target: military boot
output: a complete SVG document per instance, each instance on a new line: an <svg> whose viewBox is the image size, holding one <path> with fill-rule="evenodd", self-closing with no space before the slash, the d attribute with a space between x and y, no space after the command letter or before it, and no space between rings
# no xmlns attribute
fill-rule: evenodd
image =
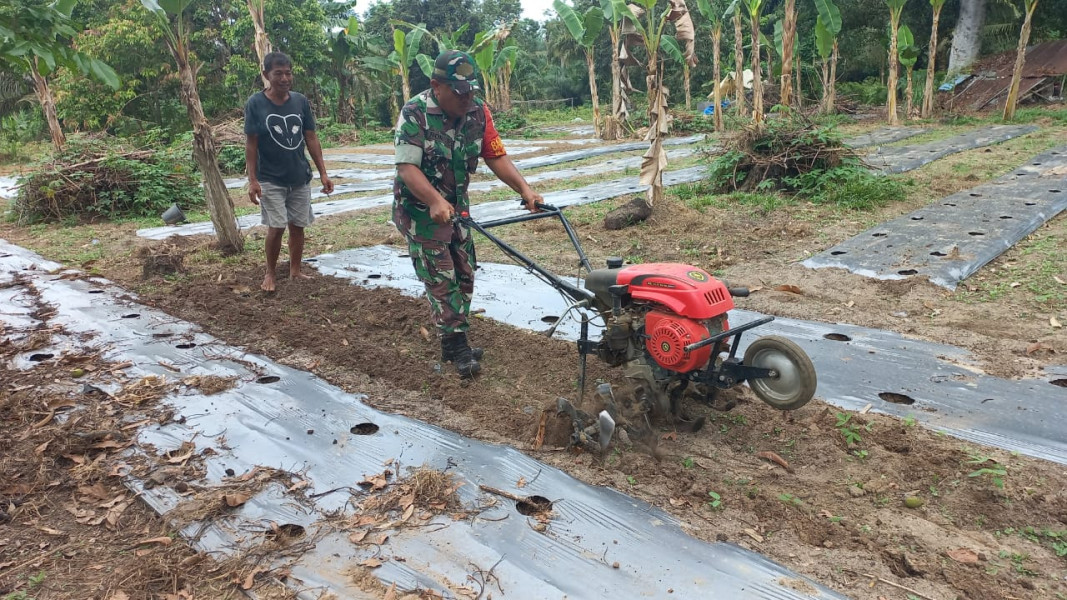
<svg viewBox="0 0 1067 600"><path fill-rule="evenodd" d="M478 361L481 361L484 355L484 349L480 347L470 347L465 332L459 332L461 333L450 334L446 334L445 337L449 335L460 336L462 341L461 345L470 349L473 358ZM452 351L444 344L444 340L442 338L442 361L447 362L452 362L454 358Z"/></svg>
<svg viewBox="0 0 1067 600"><path fill-rule="evenodd" d="M445 334L441 339L442 353L442 362L452 362L461 378L466 379L474 377L480 370L481 366L467 342L466 333Z"/></svg>

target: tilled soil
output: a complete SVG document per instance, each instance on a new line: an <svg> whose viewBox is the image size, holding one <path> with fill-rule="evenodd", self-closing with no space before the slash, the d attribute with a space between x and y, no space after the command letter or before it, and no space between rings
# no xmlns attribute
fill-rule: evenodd
<svg viewBox="0 0 1067 600"><path fill-rule="evenodd" d="M569 425L554 415L556 397L575 398L576 356L574 345L478 319L472 329L472 342L486 348L486 372L471 383L435 371L438 349L424 300L388 290L366 290L329 277L285 282L273 297L254 292L261 271L250 267L223 278L204 273L142 300L204 327L214 335L301 368L307 368L350 391L369 394L368 403L381 410L403 413L480 439L511 444L591 484L614 487L678 515L692 534L708 541L727 540L744 545L857 599L900 598L1039 598L1067 592L1062 580L1067 537L1067 477L1063 467L994 450L975 448L927 430L917 423L868 414L846 414L817 400L793 413L777 413L743 389L729 391L740 405L726 414L691 406L710 421L703 431L691 435L660 427L657 458L639 447L619 448L603 463L589 454L563 450ZM535 450L535 438L543 409L550 413L544 447ZM591 362L590 378L616 381L619 375ZM911 495L922 504L912 509L903 503Z"/></svg>

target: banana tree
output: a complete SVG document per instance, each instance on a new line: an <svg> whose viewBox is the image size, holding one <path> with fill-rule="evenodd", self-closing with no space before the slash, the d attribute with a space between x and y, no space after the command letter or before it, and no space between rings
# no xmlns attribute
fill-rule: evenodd
<svg viewBox="0 0 1067 600"><path fill-rule="evenodd" d="M781 89L780 104L786 106L791 106L792 71L795 46L797 41L796 30L797 13L795 4L795 0L786 0L782 25L782 36L781 53L782 63L780 85Z"/></svg>
<svg viewBox="0 0 1067 600"><path fill-rule="evenodd" d="M196 69L190 62L189 43L191 31L186 22L186 12L193 0L141 0L142 5L154 16L157 27L163 33L166 44L178 67L180 82L180 97L187 110L193 130L193 155L202 175L206 200L221 250L225 253L238 253L244 249L244 240L236 223L232 200L223 181L217 160L218 144L204 114L196 81Z"/></svg>
<svg viewBox="0 0 1067 600"><path fill-rule="evenodd" d="M419 53L422 38L426 32L425 24L419 23L407 33L394 24L393 37L393 49L388 58L393 65L394 70L401 78L402 93L401 104L411 98L410 77L410 68L417 59L421 68L426 69L422 66L428 61L432 64L432 59L426 55Z"/></svg>
<svg viewBox="0 0 1067 600"><path fill-rule="evenodd" d="M266 55L271 52L271 44L268 36L266 32L265 21L265 8L266 0L247 0L247 6L252 20L255 33L254 44L261 68L264 64ZM269 82L265 76L261 74L261 78L265 88L269 88Z"/></svg>
<svg viewBox="0 0 1067 600"><path fill-rule="evenodd" d="M898 38L898 59L901 65L905 66L906 74L905 107L904 114L906 120L910 117L913 101L913 83L912 79L913 69L921 50L915 45L914 36L907 25L903 24L899 27Z"/></svg>
<svg viewBox="0 0 1067 600"><path fill-rule="evenodd" d="M940 13L945 3L945 0L929 0L933 11L931 34L929 44L926 76L921 114L922 118L929 118L933 112L934 87L938 33L938 29Z"/></svg>
<svg viewBox="0 0 1067 600"><path fill-rule="evenodd" d="M697 0L697 7L702 16L710 22L711 27L714 89L713 94L714 110L713 114L715 130L721 132L724 128L722 116L722 102L720 85L721 79L721 43L723 19L719 6L712 8L708 0Z"/></svg>
<svg viewBox="0 0 1067 600"><path fill-rule="evenodd" d="M648 113L649 129L645 139L650 142L649 148L643 156L639 182L649 187L645 199L636 199L630 204L615 210L605 218L605 227L616 229L647 219L651 214L653 206L662 201L664 193L662 179L662 173L667 163L666 153L663 147L663 138L669 131L669 116L667 110L667 90L663 84L662 65L658 53L671 43L663 41L667 23L675 24L676 41L685 42L685 49L682 57L684 61L694 60L689 55L694 52L692 21L684 0L670 0L669 6L657 11L656 0L637 0L637 5L623 6L623 0L613 0L615 13L625 15L627 19L627 32L646 48L646 88L648 92Z"/></svg>
<svg viewBox="0 0 1067 600"><path fill-rule="evenodd" d="M498 25L491 29L476 34L474 43L469 51L474 59L479 70L487 101L499 110L510 110L510 80L513 66L518 55L518 47L514 39L507 39L515 22L507 22Z"/></svg>
<svg viewBox="0 0 1067 600"><path fill-rule="evenodd" d="M605 23L603 9L595 6L588 9L581 17L569 6L561 0L554 0L554 7L570 34L585 52L593 112L595 136L600 137L602 133L594 58L594 45Z"/></svg>
<svg viewBox="0 0 1067 600"><path fill-rule="evenodd" d="M623 134L623 125L628 119L628 99L623 88L623 68L620 55L622 50L621 41L622 26L626 18L622 12L617 12L614 0L600 0L601 7L607 24L611 45L612 103L611 115L605 119L602 125L601 138L607 140L613 140L620 139ZM623 2L618 9L630 12Z"/></svg>
<svg viewBox="0 0 1067 600"><path fill-rule="evenodd" d="M1016 60L1010 87L1005 103L1003 114L1003 119L1007 121L1013 119L1018 99L1021 77L1025 64L1026 48L1031 31L1032 19L1038 4L1038 0L1023 0L1025 11L1025 18L1021 30L1017 50Z"/></svg>
<svg viewBox="0 0 1067 600"><path fill-rule="evenodd" d="M818 13L815 30L816 46L822 61L822 82L823 86L822 107L822 113L827 114L834 112L836 100L836 67L838 55L838 36L841 30L842 23L841 14L837 6L830 0L815 0L815 5Z"/></svg>
<svg viewBox="0 0 1067 600"><path fill-rule="evenodd" d="M899 125L899 118L897 112L897 101L898 65L898 30L902 12L907 0L886 0L890 15L890 42L888 54L889 70L887 85L888 89L887 100L888 125Z"/></svg>
<svg viewBox="0 0 1067 600"><path fill-rule="evenodd" d="M763 0L742 0L749 16L751 27L751 60L753 76L753 119L758 125L763 119L763 96L760 51L760 35L759 24Z"/></svg>
<svg viewBox="0 0 1067 600"><path fill-rule="evenodd" d="M369 36L363 29L357 18L352 16L345 27L330 32L330 53L329 70L337 82L338 90L337 121L341 123L353 123L355 119L355 100L369 100L369 90L373 87L393 88L394 83L387 81L393 68L391 63L386 57L386 49L377 36Z"/></svg>
<svg viewBox="0 0 1067 600"><path fill-rule="evenodd" d="M787 54L785 40L785 30L784 19L775 22L774 27L774 50L782 61L782 69L785 69L785 59ZM779 104L783 106L790 106L786 102L791 101L793 81L791 76L788 84L790 89L783 88L781 95ZM799 39L794 35L792 49L790 53L791 57L799 56ZM768 66L769 71L773 68L769 61ZM799 82L799 69L796 80ZM786 82L782 80L781 85L785 86Z"/></svg>
<svg viewBox="0 0 1067 600"><path fill-rule="evenodd" d="M439 52L450 49L456 49L460 47L459 39L464 35L469 28L469 24L465 24L453 32L448 33L442 32L435 34L431 32L426 32L438 43Z"/></svg>
<svg viewBox="0 0 1067 600"><path fill-rule="evenodd" d="M8 0L10 3L5 11L0 11L0 70L19 75L29 75L48 126L54 148L59 151L65 145L66 139L58 119L54 98L48 79L55 70L62 67L74 70L99 81L114 89L119 89L119 80L114 70L103 62L75 50L71 45L73 37L78 33L69 17L77 0L61 0L49 5L23 0Z"/></svg>
<svg viewBox="0 0 1067 600"><path fill-rule="evenodd" d="M732 18L734 29L734 43L735 65L734 83L736 112L740 116L745 116L747 112L744 91L744 75L743 24L742 11L740 5L741 0L734 0L727 9L724 18L728 17Z"/></svg>

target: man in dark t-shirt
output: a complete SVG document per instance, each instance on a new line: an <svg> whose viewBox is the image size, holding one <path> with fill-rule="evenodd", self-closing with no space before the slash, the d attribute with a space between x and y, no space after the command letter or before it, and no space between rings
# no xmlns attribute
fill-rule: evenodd
<svg viewBox="0 0 1067 600"><path fill-rule="evenodd" d="M313 115L307 97L291 90L293 80L291 60L282 52L271 52L264 57L263 76L269 83L269 88L250 97L245 105L246 164L249 180L248 192L250 200L261 208L262 224L267 226L266 248L267 271L261 287L264 291L273 292L276 286L275 272L283 235L287 227L289 231L290 278L309 278L300 271L304 244L304 229L314 220L310 199L311 169L304 151L306 147L316 165L324 193L333 193L333 183L327 175Z"/></svg>

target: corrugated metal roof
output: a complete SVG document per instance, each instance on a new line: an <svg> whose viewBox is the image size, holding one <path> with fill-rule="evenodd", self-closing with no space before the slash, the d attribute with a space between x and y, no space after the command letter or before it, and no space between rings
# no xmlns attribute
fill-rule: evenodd
<svg viewBox="0 0 1067 600"><path fill-rule="evenodd" d="M953 103L956 107L979 110L999 103L1009 89L1014 68L1014 50L982 60L989 67L996 65L990 76L981 77L982 69L976 68L975 75L966 82L957 85ZM1046 77L1057 77L1067 75L1067 40L1055 40L1038 44L1028 49L1020 83L1019 99L1025 98L1027 94L1044 82Z"/></svg>
<svg viewBox="0 0 1067 600"><path fill-rule="evenodd" d="M1032 47L1027 51L1023 77L1038 77L1067 75L1067 40L1056 40L1039 44ZM1006 75L1011 76L1011 68Z"/></svg>

